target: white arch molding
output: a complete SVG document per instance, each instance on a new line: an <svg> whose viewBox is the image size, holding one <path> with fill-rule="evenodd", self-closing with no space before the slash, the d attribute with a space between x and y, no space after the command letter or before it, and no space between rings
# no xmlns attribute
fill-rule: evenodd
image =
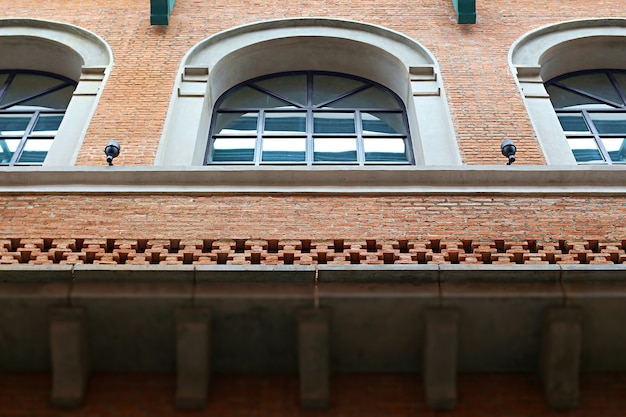
<svg viewBox="0 0 626 417"><path fill-rule="evenodd" d="M333 19L302 18L268 21L242 26L216 34L200 42L187 53L179 70L155 165L180 166L202 165L208 139L210 119L215 101L229 88L254 77L281 72L305 70L321 70L350 74L373 80L393 90L403 101L406 106L414 154L418 165L460 165L461 161L436 61L428 50L408 37L381 27L357 22Z"/></svg>
<svg viewBox="0 0 626 417"><path fill-rule="evenodd" d="M509 54L509 63L512 71L515 76L548 164L555 165L576 165L577 163L567 143L565 135L562 129L543 83L557 76L571 72L592 69L626 69L626 19L612 18L610 19L589 19L564 22L543 27L524 35L513 44Z"/></svg>
<svg viewBox="0 0 626 417"><path fill-rule="evenodd" d="M0 19L0 43L1 69L24 69L50 72L68 77L78 83L56 136L44 162L43 166L69 166L74 164L109 71L113 63L113 55L111 49L104 40L93 33L73 25L38 19Z"/></svg>

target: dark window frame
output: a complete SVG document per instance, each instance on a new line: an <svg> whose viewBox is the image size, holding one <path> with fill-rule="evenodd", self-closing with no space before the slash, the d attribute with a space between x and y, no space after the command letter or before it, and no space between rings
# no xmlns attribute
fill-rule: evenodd
<svg viewBox="0 0 626 417"><path fill-rule="evenodd" d="M295 166L329 165L367 166L374 165L414 165L415 163L406 108L402 100L392 91L383 85L361 77L341 73L325 71L291 71L266 75L248 80L229 89L219 97L214 106L204 161L204 165L244 165L249 166L272 165ZM305 155L303 161L263 161L262 148L263 139L280 138L286 135L265 133L264 128L267 114L276 113L304 113L305 129L301 134L291 134L287 137L305 140ZM314 140L320 138L354 138L356 142L356 161L316 161L313 149ZM238 138L255 139L254 153L252 161L212 161L214 141L221 138ZM406 159L401 161L366 161L364 139L383 138L403 139ZM306 103L300 103L255 84L268 79L294 75L306 75ZM360 81L362 85L314 105L312 101L313 93L313 78L317 75L338 77ZM222 107L222 103L236 92L247 86L280 101L293 108L231 107ZM256 134L244 135L217 134L215 131L219 114L236 113L247 113L255 113L257 125ZM323 107L366 90L370 88L375 88L381 90L392 98L398 107L357 107L325 108ZM393 113L401 115L404 133L394 134L387 133L363 134L362 113ZM354 122L354 133L314 133L314 115L324 113L352 113Z"/></svg>
<svg viewBox="0 0 626 417"><path fill-rule="evenodd" d="M31 110L26 109L10 110L14 106L18 106L22 103L53 93L68 87L76 87L78 83L72 79L56 74L42 71L26 70L0 70L0 75L8 74L7 78L0 87L0 102L4 98L16 76L20 74L29 74L42 76L51 78L60 81L57 85L34 92L7 103L0 104L0 117L6 115L29 115L30 119L21 135L8 135L0 136L0 145L6 153L11 152L6 145L5 140L20 140L10 160L6 162L0 161L0 166L7 166L42 165L43 161L32 161L20 162L24 149L28 141L39 140L53 140L55 135L38 135L33 130L42 116L65 115L67 106L63 109L44 109L38 108Z"/></svg>
<svg viewBox="0 0 626 417"><path fill-rule="evenodd" d="M591 163L603 162L610 165L615 164L626 164L626 161L617 161L613 160L602 139L621 138L626 142L626 132L622 133L602 133L598 131L596 124L593 120L593 115L605 113L612 114L624 114L624 119L626 122L626 85L620 85L614 75L617 73L626 75L626 70L618 69L595 69L591 70L577 71L561 75L550 80L544 84L547 90L550 87L557 87L570 93L582 96L596 101L609 107L601 109L591 107L594 105L589 105L590 108L586 108L582 105L575 109L564 107L554 107L557 116L575 115L581 117L587 127L588 131L567 131L561 122L567 139L593 139L599 151L602 161L588 161ZM602 97L591 91L587 91L569 86L562 83L563 80L570 79L574 77L592 74L604 74L612 86L615 92L621 101L621 103ZM585 161L579 161L577 158L578 163L585 163Z"/></svg>

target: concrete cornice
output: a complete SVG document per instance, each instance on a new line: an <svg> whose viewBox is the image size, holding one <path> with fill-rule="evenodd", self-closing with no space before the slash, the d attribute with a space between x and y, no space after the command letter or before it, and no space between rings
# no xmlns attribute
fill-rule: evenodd
<svg viewBox="0 0 626 417"><path fill-rule="evenodd" d="M613 195L626 194L626 166L582 166L572 167L538 166L502 166L423 167L405 166L363 168L353 167L309 167L297 168L271 167L164 167L142 166L64 167L0 167L0 193L119 193L291 193L362 194L474 194L478 193L499 194L608 194Z"/></svg>

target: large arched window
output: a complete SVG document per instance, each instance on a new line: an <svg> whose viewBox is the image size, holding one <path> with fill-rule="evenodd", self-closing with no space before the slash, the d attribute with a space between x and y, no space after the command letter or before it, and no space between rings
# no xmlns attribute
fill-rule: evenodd
<svg viewBox="0 0 626 417"><path fill-rule="evenodd" d="M72 166L75 162L113 61L112 50L100 37L79 27L63 23L34 19L0 19L0 166L14 165Z"/></svg>
<svg viewBox="0 0 626 417"><path fill-rule="evenodd" d="M341 164L344 171L357 172L377 169L372 166L388 165L383 169L403 171L413 166L440 166L461 165L461 160L446 100L439 68L432 54L420 44L402 34L374 25L334 19L300 18L253 23L216 34L200 42L189 51L181 64L155 164L170 166L207 165L207 170L226 172L232 170L224 165L258 165L260 170L283 171L286 179L297 170L333 170L332 164ZM231 175L245 174L245 168L235 167ZM299 83L297 96L284 96L292 93L295 83Z"/></svg>
<svg viewBox="0 0 626 417"><path fill-rule="evenodd" d="M303 71L275 74L247 81L236 86L222 95L214 109L214 114L206 160L207 164L232 163L255 164L331 164L335 163L364 165L369 164L409 163L414 160L408 142L408 127L405 110L401 100L391 91L380 85L366 79L319 71Z"/></svg>
<svg viewBox="0 0 626 417"><path fill-rule="evenodd" d="M9 70L11 71L0 71L0 165L42 165L55 137L77 83L71 79L58 75L42 72Z"/></svg>
<svg viewBox="0 0 626 417"><path fill-rule="evenodd" d="M574 165L582 163L594 163L613 164L621 162L620 150L625 132L623 122L624 100L623 93L626 86L622 77L626 68L626 18L601 18L570 21L550 25L525 34L512 46L509 56L512 71L516 76L525 103L548 164L555 165ZM598 71L598 69L613 69L610 71Z"/></svg>
<svg viewBox="0 0 626 417"><path fill-rule="evenodd" d="M545 85L562 127L566 135L568 143L578 163L626 163L626 70L589 70L580 72L565 74L548 81Z"/></svg>

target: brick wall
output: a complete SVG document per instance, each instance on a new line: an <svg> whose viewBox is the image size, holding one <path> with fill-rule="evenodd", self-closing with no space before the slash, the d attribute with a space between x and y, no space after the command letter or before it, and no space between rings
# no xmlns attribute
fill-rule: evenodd
<svg viewBox="0 0 626 417"><path fill-rule="evenodd" d="M518 146L518 164L543 164L544 160L507 61L507 57L511 44L524 33L541 26L559 21L592 17L623 16L623 4L613 1L586 1L568 2L566 8L561 0L504 2L489 0L477 2L477 25L458 25L451 0L352 1L340 0L330 2L323 0L258 3L241 0L218 0L209 2L182 0L176 2L169 27L152 27L149 23L149 3L127 0L64 1L60 0L25 0L18 2L5 2L0 10L0 17L29 17L56 20L81 26L102 36L113 49L115 64L78 159L79 165L103 165L102 148L109 139L119 140L124 150L117 163L121 165L149 165L153 163L170 99L176 71L185 53L199 41L219 31L239 25L268 19L311 16L351 19L384 26L412 37L431 50L440 64L453 120L463 159L466 164L502 164L499 145L504 138L513 138Z"/></svg>
<svg viewBox="0 0 626 417"><path fill-rule="evenodd" d="M542 198L517 196L343 196L313 195L146 195L142 194L126 195L60 195L32 194L0 196L0 237L76 238L181 239L259 238L266 239L408 239L436 237L441 239L502 240L522 240L557 241L561 239L586 239L615 240L626 239L626 197L546 196Z"/></svg>

